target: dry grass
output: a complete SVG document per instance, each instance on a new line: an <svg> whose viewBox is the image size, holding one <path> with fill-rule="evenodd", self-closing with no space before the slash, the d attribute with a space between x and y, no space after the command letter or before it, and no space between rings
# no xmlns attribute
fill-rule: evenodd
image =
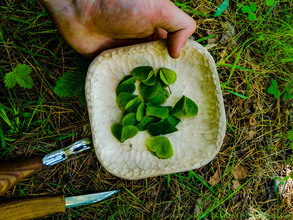
<svg viewBox="0 0 293 220"><path fill-rule="evenodd" d="M68 209L66 213L47 216L41 219L195 219L200 216L204 219L256 219L252 214L265 213L260 218L273 219L281 214L293 214L293 208L278 193L275 179L284 174L284 165L291 160L292 150L289 146L285 134L292 129L292 100L277 99L267 92L271 79L276 79L280 85L286 85L292 78L292 62L283 62L287 58L292 58L292 47L288 46L282 48L283 43L293 42L292 35L285 36L285 29L281 31L273 23L284 19L284 9L289 13L287 23L292 23L293 4L289 1L280 1L274 9L263 19L269 8L261 1L254 1L258 6L258 19L254 22L250 22L237 5L248 4L248 1L230 1L228 9L223 15L217 18L208 18L198 12L209 15L214 13L215 9L223 1L194 0L184 5L188 1L178 1L176 4L197 20L198 27L194 35L195 40L214 34L219 35L214 39L200 41L204 46L210 42L218 44L209 50L215 59L223 88L223 94L228 126L222 149L215 159L207 165L192 172L181 173L135 181L122 180L108 173L98 161L93 150L79 154L65 162L48 168L22 181L0 198L3 201L17 197L64 194L68 196L119 189L119 193L103 202L82 207ZM25 126L31 118L20 118L19 131L9 134L10 129L2 120L0 125L7 134L7 145L0 153L0 162L12 162L36 156L43 156L47 153L65 146L75 141L90 135L90 127L86 109L79 104L77 96L70 99L61 99L55 95L52 89L55 85L57 79L66 71L75 70L74 62L76 55L56 31L45 11L36 1L15 3L17 1L0 0L0 26L4 31L4 41L0 43L0 69L4 74L11 71L18 63L26 63L32 67L35 86L29 90L16 87L11 91L4 87L3 76L0 80L0 95L1 103L10 107L13 101L19 108L19 113L36 111L29 127ZM241 189L236 189L233 173L234 168L240 166L246 170L246 177L240 180ZM228 21L235 30L234 36L221 40L227 32L227 25ZM247 68L248 70L236 68L231 74L231 67L238 58L237 67ZM245 97L249 90L249 97L245 99L230 92L235 92ZM214 175L216 181L213 186L208 183ZM279 46L273 51L269 49L279 42ZM259 40L259 35L266 35L265 40ZM237 57L242 46L243 52ZM224 88L225 84L232 89ZM291 219L287 216L280 219Z"/></svg>

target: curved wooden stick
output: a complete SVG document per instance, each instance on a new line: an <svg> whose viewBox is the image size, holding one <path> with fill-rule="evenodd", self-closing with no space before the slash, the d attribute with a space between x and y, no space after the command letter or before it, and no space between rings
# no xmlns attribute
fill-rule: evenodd
<svg viewBox="0 0 293 220"><path fill-rule="evenodd" d="M36 157L34 158L30 158L22 161L11 163L0 163L0 196L2 195L21 180L31 175L36 172L40 171L41 170L46 166L44 164L43 166L42 158L40 157Z"/></svg>

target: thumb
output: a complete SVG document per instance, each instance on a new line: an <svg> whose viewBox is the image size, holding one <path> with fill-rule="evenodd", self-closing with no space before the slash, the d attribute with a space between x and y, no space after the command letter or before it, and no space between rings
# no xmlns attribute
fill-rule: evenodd
<svg viewBox="0 0 293 220"><path fill-rule="evenodd" d="M162 12L160 20L158 22L159 27L164 29L168 32L167 39L167 46L169 54L172 58L177 58L180 56L180 52L182 47L186 42L188 38L192 35L196 28L196 24L195 20L186 14L172 3L168 1L169 2L165 4L163 12Z"/></svg>

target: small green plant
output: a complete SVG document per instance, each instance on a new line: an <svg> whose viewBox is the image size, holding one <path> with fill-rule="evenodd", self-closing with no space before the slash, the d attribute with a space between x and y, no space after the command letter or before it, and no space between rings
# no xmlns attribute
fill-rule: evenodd
<svg viewBox="0 0 293 220"><path fill-rule="evenodd" d="M266 0L267 7L268 6L272 6L275 2L275 0Z"/></svg>
<svg viewBox="0 0 293 220"><path fill-rule="evenodd" d="M278 89L278 85L277 81L273 79L271 82L273 84L268 88L267 92L268 90L268 93L273 94L275 98L278 98L280 95L280 90Z"/></svg>
<svg viewBox="0 0 293 220"><path fill-rule="evenodd" d="M284 185L286 181L291 177L289 176L287 176L283 178L282 177L278 177L278 180L282 182L279 183L282 185ZM290 173L290 175L291 175L291 174Z"/></svg>
<svg viewBox="0 0 293 220"><path fill-rule="evenodd" d="M279 86L276 80L272 79L271 81L272 85L268 88L267 92L270 94L274 95L275 98L279 98L280 96L284 94L283 99L284 102L288 97L288 99L292 99L292 93L291 95L292 90L291 86L293 85L293 80L286 86L285 87L281 92L278 87L279 87Z"/></svg>
<svg viewBox="0 0 293 220"><path fill-rule="evenodd" d="M77 58L76 64L77 72L67 72L63 73L63 76L59 78L54 89L55 94L56 94L60 97L66 97L70 98L77 94L78 94L80 104L85 107L86 106L85 91L85 81L87 72L90 62L80 55L78 55Z"/></svg>
<svg viewBox="0 0 293 220"><path fill-rule="evenodd" d="M241 10L242 10L243 13L248 13L248 19L251 20L255 20L256 18L256 16L254 12L256 12L257 8L256 4L253 2L249 2L249 6L247 5L243 6Z"/></svg>
<svg viewBox="0 0 293 220"><path fill-rule="evenodd" d="M30 75L30 74L32 71L31 67L25 64L18 64L14 69L13 71L6 74L4 78L4 82L6 87L9 89L13 88L16 86L16 82L20 87L30 89L34 84L31 76Z"/></svg>

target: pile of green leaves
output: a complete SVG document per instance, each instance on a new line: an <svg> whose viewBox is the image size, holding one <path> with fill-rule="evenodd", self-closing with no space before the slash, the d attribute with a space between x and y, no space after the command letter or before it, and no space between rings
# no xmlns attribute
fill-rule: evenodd
<svg viewBox="0 0 293 220"><path fill-rule="evenodd" d="M170 106L159 106L165 103L170 94L166 87L175 82L177 78L177 74L172 70L162 67L155 75L153 67L147 66L141 66L133 69L131 72L132 75L127 75L120 81L116 90L117 100L118 104L124 112L120 123L113 124L111 128L112 133L116 139L122 143L126 140L135 136L140 131L148 131L150 135L155 136L164 135L178 131L176 125L181 121L178 117L194 117L198 111L197 105L190 99L184 96L176 103L174 107ZM148 141L147 145L152 154L163 159L170 159L173 155L173 150L171 142L165 137L154 137ZM140 95L135 95L136 86L135 84L136 80L140 81L139 88Z"/></svg>

